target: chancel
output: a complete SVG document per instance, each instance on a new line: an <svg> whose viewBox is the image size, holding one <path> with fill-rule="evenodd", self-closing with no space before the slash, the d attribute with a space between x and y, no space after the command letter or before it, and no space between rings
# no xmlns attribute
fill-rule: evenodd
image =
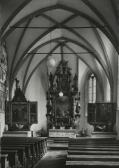
<svg viewBox="0 0 119 168"><path fill-rule="evenodd" d="M119 0L20 0L14 0L10 1L6 0L0 0L0 94L0 163L1 168L37 168L41 167L46 168L67 168L84 167L94 168L107 167L114 168L119 167Z"/></svg>

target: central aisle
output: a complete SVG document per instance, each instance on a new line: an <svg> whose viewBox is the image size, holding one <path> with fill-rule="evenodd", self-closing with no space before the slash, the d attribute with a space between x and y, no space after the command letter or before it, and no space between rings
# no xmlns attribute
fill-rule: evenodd
<svg viewBox="0 0 119 168"><path fill-rule="evenodd" d="M65 164L66 160L67 152L66 150L58 150L60 151L56 150L49 150L46 154L37 165L38 166L33 167L36 168L65 168Z"/></svg>

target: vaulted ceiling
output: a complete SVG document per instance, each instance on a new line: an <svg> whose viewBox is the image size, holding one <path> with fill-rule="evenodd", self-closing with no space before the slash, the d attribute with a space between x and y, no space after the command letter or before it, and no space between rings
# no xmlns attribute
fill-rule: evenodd
<svg viewBox="0 0 119 168"><path fill-rule="evenodd" d="M6 45L8 57L8 76L12 86L15 77L21 69L23 80L23 87L26 87L32 75L42 62L47 59L50 54L57 56L57 55L68 54L70 58L73 55L80 59L101 81L101 79L104 73L107 78L112 88L114 84L115 64L117 56L118 51L119 35L118 14L119 0L19 0L0 0L1 16L1 22L0 20L1 30L0 34L1 36L1 42L6 42Z"/></svg>

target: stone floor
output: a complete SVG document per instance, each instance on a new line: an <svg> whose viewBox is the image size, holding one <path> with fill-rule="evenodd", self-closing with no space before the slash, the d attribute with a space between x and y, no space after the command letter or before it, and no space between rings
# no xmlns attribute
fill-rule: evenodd
<svg viewBox="0 0 119 168"><path fill-rule="evenodd" d="M41 160L42 161L38 161L40 162L33 168L65 168L65 164L66 160L67 152L66 150L58 150L60 151L56 150L49 150Z"/></svg>

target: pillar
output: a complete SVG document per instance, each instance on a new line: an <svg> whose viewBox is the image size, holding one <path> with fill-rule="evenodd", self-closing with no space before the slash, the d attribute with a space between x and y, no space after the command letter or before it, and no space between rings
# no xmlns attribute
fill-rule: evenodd
<svg viewBox="0 0 119 168"><path fill-rule="evenodd" d="M1 64L0 69L0 137L1 137L4 131L5 127L5 108L6 92L6 83L5 85L6 81L6 69L7 71L6 66L7 66L6 62L7 64L6 59L6 55L4 46L1 44L0 45L0 66Z"/></svg>
<svg viewBox="0 0 119 168"><path fill-rule="evenodd" d="M118 57L118 67L117 80L117 103L116 116L116 129L117 135L117 139L119 139L119 55Z"/></svg>
<svg viewBox="0 0 119 168"><path fill-rule="evenodd" d="M117 59L118 59L118 71L117 71L118 73L117 73L117 109L116 109L116 132L117 132L117 139L119 139L119 54L118 54L118 58ZM118 22L118 27L119 27L119 3L117 3L117 15L118 15L117 22ZM118 28L118 33L117 35L119 39L119 28ZM118 46L118 53L119 53L119 46ZM117 2L117 1L116 1ZM118 44L119 45L119 44Z"/></svg>

